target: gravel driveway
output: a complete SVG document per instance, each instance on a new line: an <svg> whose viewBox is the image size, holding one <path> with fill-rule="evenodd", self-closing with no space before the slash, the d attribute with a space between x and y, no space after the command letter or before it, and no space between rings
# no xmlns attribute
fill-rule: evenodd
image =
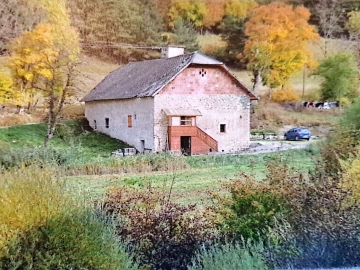
<svg viewBox="0 0 360 270"><path fill-rule="evenodd" d="M250 146L248 150L241 152L244 154L251 154L266 153L282 151L294 149L303 149L314 143L318 142L317 140L303 141L274 141L261 140L257 141L251 141Z"/></svg>

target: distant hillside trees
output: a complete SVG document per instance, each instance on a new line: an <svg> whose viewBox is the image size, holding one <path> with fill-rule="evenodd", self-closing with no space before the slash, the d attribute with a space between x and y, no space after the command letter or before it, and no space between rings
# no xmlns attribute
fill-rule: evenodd
<svg viewBox="0 0 360 270"><path fill-rule="evenodd" d="M13 39L20 35L24 31L30 31L35 28L37 24L41 22L45 17L45 13L38 6L34 5L35 0L2 0L0 3L0 55L6 52L6 45Z"/></svg>
<svg viewBox="0 0 360 270"><path fill-rule="evenodd" d="M106 55L112 59L118 59L122 57L125 62L133 51L125 50L119 46L111 46L115 44L156 45L161 44L162 40L161 34L164 28L162 20L152 1L148 0L144 1L118 0L75 0L67 2L71 12L72 24L78 28L80 34L80 38L83 44L88 47L86 50L91 53L100 56Z"/></svg>
<svg viewBox="0 0 360 270"><path fill-rule="evenodd" d="M178 19L174 21L174 25L173 32L174 34L173 43L186 46L185 50L190 52L198 50L200 48L197 40L197 36L195 28L193 24L188 20L183 20L180 16Z"/></svg>

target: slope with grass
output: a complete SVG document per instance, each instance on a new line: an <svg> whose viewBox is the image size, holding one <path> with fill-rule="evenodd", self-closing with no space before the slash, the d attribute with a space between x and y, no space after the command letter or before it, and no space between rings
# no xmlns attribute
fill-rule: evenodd
<svg viewBox="0 0 360 270"><path fill-rule="evenodd" d="M46 132L46 127L45 123L24 125L8 127L0 129L0 164L10 166L15 165L20 162L24 162L30 159L41 159L45 158L50 159L56 156L60 159L62 165L78 163L84 163L101 158L109 157L112 152L120 148L129 147L128 145L118 140L112 138L100 133L85 131L88 127L87 122L82 119L77 120L62 122L57 129L55 136L51 142L49 149L44 149L43 145Z"/></svg>

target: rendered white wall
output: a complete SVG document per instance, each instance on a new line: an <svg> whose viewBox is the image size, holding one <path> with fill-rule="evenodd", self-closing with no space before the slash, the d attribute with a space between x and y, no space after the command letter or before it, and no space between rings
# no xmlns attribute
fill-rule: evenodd
<svg viewBox="0 0 360 270"><path fill-rule="evenodd" d="M85 116L88 120L90 125L94 128L94 119L97 123L97 131L107 134L110 136L121 140L141 151L143 147L141 140L145 140L145 148L152 149L154 148L153 103L154 99L150 97L151 98L138 98L122 100L87 102L85 104ZM128 128L128 115L132 115L132 127ZM109 118L109 128L105 128L105 118Z"/></svg>

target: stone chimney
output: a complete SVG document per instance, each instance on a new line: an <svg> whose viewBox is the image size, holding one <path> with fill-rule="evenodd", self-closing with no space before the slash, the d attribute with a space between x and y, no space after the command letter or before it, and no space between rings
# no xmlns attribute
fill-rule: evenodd
<svg viewBox="0 0 360 270"><path fill-rule="evenodd" d="M169 45L165 47L162 47L161 52L161 58L170 58L175 57L181 55L185 54L184 53L185 46L177 45Z"/></svg>

